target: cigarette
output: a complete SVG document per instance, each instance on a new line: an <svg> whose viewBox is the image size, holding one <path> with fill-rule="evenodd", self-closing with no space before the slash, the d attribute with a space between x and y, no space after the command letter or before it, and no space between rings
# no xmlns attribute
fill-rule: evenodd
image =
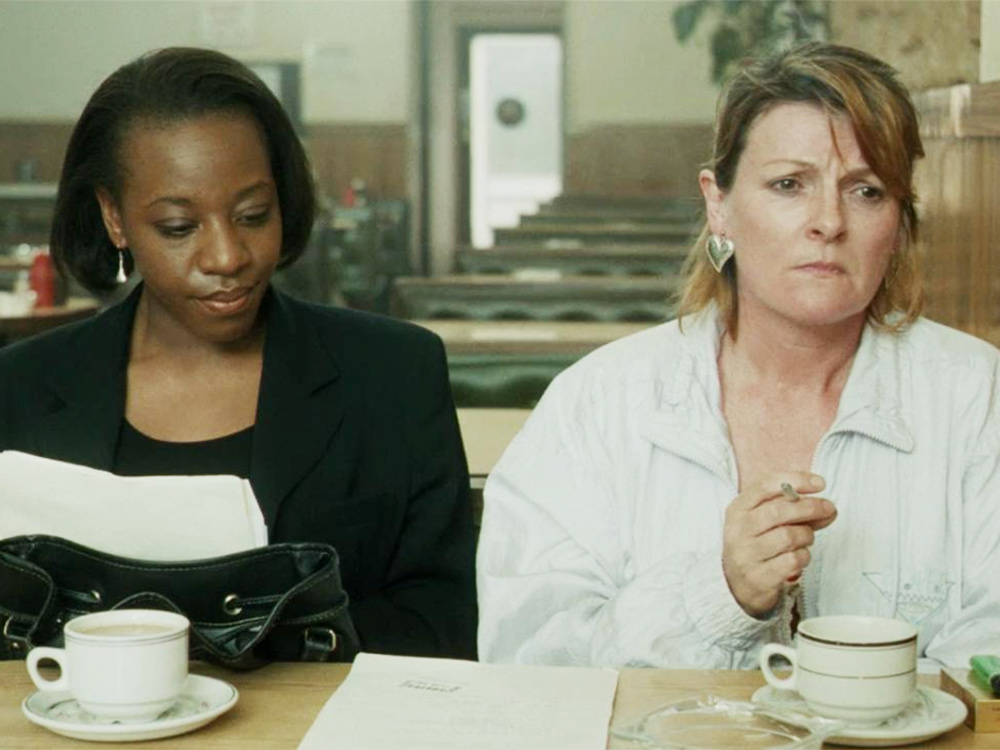
<svg viewBox="0 0 1000 750"><path fill-rule="evenodd" d="M786 482L781 484L781 490L789 500L796 500L800 499L800 496L790 484Z"/></svg>

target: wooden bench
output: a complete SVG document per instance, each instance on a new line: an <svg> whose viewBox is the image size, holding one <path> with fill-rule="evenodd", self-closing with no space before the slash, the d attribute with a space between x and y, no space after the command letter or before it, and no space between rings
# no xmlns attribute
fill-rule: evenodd
<svg viewBox="0 0 1000 750"><path fill-rule="evenodd" d="M576 249L555 249L537 245L516 245L479 249L462 249L456 253L456 266L459 273L482 274L512 274L529 270L549 270L564 275L674 276L679 273L688 249L680 245L638 245L593 246Z"/></svg>
<svg viewBox="0 0 1000 750"><path fill-rule="evenodd" d="M629 196L576 193L564 193L554 197L543 205L559 208L599 210L617 209L638 210L685 210L694 211L704 207L699 197L670 197L659 195Z"/></svg>
<svg viewBox="0 0 1000 750"><path fill-rule="evenodd" d="M533 214L522 214L518 223L522 226L542 226L554 224L564 224L583 225L615 223L631 226L640 226L650 224L676 225L687 230L696 223L697 218L656 211L626 210L601 212L556 210L550 208Z"/></svg>
<svg viewBox="0 0 1000 750"><path fill-rule="evenodd" d="M591 351L610 342L650 327L651 323L604 323L582 322L434 320L412 321L433 331L441 337L446 349L453 396L458 407L533 408L550 383L558 374Z"/></svg>
<svg viewBox="0 0 1000 750"><path fill-rule="evenodd" d="M672 277L598 277L574 276L555 278L524 278L513 276L459 275L433 278L397 278L394 282L390 305L390 312L398 317L431 319L618 321L664 321L672 317L680 282Z"/></svg>
<svg viewBox="0 0 1000 750"><path fill-rule="evenodd" d="M694 225L676 222L639 224L627 222L605 221L585 223L546 223L494 229L494 242L496 246L515 245L545 245L551 248L571 249L593 245L615 246L633 244L688 245L693 241L696 234Z"/></svg>

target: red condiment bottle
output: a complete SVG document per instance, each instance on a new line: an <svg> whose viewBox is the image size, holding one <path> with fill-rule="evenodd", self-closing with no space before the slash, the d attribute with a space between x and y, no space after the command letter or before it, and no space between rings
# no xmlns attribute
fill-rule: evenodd
<svg viewBox="0 0 1000 750"><path fill-rule="evenodd" d="M56 274L50 253L42 251L35 254L29 273L30 288L36 293L35 307L51 307L55 304L56 286Z"/></svg>

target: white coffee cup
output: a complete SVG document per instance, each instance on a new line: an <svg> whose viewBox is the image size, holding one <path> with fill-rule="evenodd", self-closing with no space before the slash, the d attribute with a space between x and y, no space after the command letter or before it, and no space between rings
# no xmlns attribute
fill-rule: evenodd
<svg viewBox="0 0 1000 750"><path fill-rule="evenodd" d="M27 669L35 685L42 691L68 691L84 710L98 717L129 723L150 721L175 704L181 694L188 673L188 642L189 620L181 614L157 610L120 609L85 615L69 621L64 627L65 648L36 647L27 654ZM59 679L47 680L39 672L38 665L43 660L55 661L61 669Z"/></svg>
<svg viewBox="0 0 1000 750"><path fill-rule="evenodd" d="M903 709L916 689L917 629L905 621L877 617L843 615L812 618L799 623L795 648L769 643L760 651L759 662L765 678L772 687L797 691L811 709L819 715L855 722L877 722L893 716ZM785 678L778 677L772 670L771 659L780 654L792 663L792 674Z"/></svg>

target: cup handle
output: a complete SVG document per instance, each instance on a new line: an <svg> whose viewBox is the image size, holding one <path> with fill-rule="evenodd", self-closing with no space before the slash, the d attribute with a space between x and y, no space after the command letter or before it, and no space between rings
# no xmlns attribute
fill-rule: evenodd
<svg viewBox="0 0 1000 750"><path fill-rule="evenodd" d="M69 691L69 678L64 648L36 647L28 652L26 659L26 667L33 682L40 690L49 691ZM59 665L61 673L59 678L55 680L48 680L41 675L38 670L38 662L44 659L50 659Z"/></svg>
<svg viewBox="0 0 1000 750"><path fill-rule="evenodd" d="M787 690L796 690L797 664L797 654L795 649L779 644L770 643L765 645L760 651L759 660L761 670L767 682L775 688ZM780 655L787 659L792 665L792 673L786 678L779 677L771 670L771 658L776 655Z"/></svg>

